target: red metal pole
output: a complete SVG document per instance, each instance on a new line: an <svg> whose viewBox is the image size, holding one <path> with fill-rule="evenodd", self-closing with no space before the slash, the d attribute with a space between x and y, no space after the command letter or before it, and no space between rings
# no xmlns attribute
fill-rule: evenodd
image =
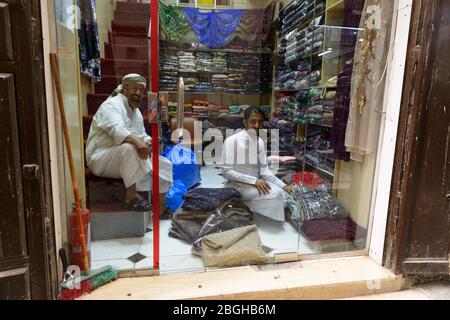
<svg viewBox="0 0 450 320"><path fill-rule="evenodd" d="M152 142L152 165L153 163L152 180L153 218L153 268L159 270L159 192L159 136L158 138L159 131L158 122L151 123ZM151 0L151 24L150 22L151 30L151 89L153 93L157 93L157 98L159 101L159 90L158 86L159 80L159 60L158 56L159 46L159 33L158 0Z"/></svg>

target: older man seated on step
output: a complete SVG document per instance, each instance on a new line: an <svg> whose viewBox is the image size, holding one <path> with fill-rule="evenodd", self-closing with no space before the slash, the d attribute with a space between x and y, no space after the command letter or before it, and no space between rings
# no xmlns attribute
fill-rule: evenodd
<svg viewBox="0 0 450 320"><path fill-rule="evenodd" d="M291 193L292 189L273 174L268 167L266 159L266 153L263 140L259 136L259 130L263 128L264 113L257 107L250 107L245 110L244 117L244 123L245 129L227 138L224 143L223 150L223 160L222 169L223 175L227 180L227 186L232 187L241 193L242 200L252 211L277 221L285 221L283 192Z"/></svg>
<svg viewBox="0 0 450 320"><path fill-rule="evenodd" d="M123 205L129 210L140 211L149 211L152 205L137 192L151 190L151 173L152 169L151 148L152 138L145 133L143 117L139 109L146 86L146 79L137 74L129 74L122 79L122 83L99 108L94 117L89 132L86 148L87 166L97 176L113 178L122 178L126 188L126 194ZM159 155L159 163L160 193L165 193L171 186L173 181L172 174L172 163L167 159Z"/></svg>

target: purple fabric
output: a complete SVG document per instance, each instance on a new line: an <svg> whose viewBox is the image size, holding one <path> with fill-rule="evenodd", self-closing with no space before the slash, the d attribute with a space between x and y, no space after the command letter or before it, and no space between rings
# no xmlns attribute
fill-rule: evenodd
<svg viewBox="0 0 450 320"><path fill-rule="evenodd" d="M246 10L240 21L239 26L244 33L247 41L253 45L257 47L261 46L266 39L268 35L270 27L273 17L275 6L275 1L272 1L266 8L262 9L250 9Z"/></svg>
<svg viewBox="0 0 450 320"><path fill-rule="evenodd" d="M367 231L363 228L358 225L353 221L349 218L344 218L342 219L321 219L305 221L301 228L302 232L312 241L339 240L353 240L360 239L366 236Z"/></svg>
<svg viewBox="0 0 450 320"><path fill-rule="evenodd" d="M346 151L345 142L345 135L349 112L350 99L351 81L353 67L353 63L349 63L344 66L342 71L338 76L337 80L336 95L336 102L333 115L333 126L331 132L331 141L335 158L346 161L350 160L350 153ZM359 26L363 7L366 0L344 0L344 14L343 27L354 28L358 28ZM341 51L346 52L342 57L342 61L346 62L352 60L354 56L354 51L357 35L357 30L345 29L341 33L340 45Z"/></svg>

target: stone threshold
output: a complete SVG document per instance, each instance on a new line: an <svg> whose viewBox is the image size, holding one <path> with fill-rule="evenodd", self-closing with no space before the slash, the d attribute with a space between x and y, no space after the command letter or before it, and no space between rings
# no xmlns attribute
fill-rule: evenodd
<svg viewBox="0 0 450 320"><path fill-rule="evenodd" d="M402 276L393 273L375 262L368 256L349 257L311 260L266 265L237 267L225 269L208 270L204 272L151 276L122 277L80 298L80 300L164 300L201 299L224 300L228 299L251 300L269 300L330 299L336 299L380 293L397 291L402 289Z"/></svg>

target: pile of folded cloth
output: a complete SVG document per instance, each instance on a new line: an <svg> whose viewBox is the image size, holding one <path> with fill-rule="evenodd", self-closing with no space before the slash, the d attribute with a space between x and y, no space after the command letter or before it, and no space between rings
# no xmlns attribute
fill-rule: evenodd
<svg viewBox="0 0 450 320"><path fill-rule="evenodd" d="M184 201L181 207L175 211L172 217L171 226L169 232L169 236L183 240L193 245L194 249L201 250L202 244L201 239L210 234L221 232L245 226L252 225L253 215L246 205L238 200L241 196L239 192L232 188L197 188L190 191L183 197Z"/></svg>
<svg viewBox="0 0 450 320"><path fill-rule="evenodd" d="M206 72L208 73L212 71L213 67L213 58L211 54L207 52L197 52L196 57L196 68L197 72Z"/></svg>
<svg viewBox="0 0 450 320"><path fill-rule="evenodd" d="M198 82L198 78L194 77L184 77L183 79L184 83L184 87L186 91L192 91L195 87Z"/></svg>
<svg viewBox="0 0 450 320"><path fill-rule="evenodd" d="M245 84L244 83L244 77L242 73L230 73L228 76L228 86L226 91L231 92L242 92L244 89Z"/></svg>
<svg viewBox="0 0 450 320"><path fill-rule="evenodd" d="M308 112L308 123L328 127L332 127L333 120L333 116L336 93L335 89L331 88L324 87L322 88L318 87L314 87L309 90L309 94L311 102L307 110Z"/></svg>
<svg viewBox="0 0 450 320"><path fill-rule="evenodd" d="M278 120L276 124L275 129L278 129L279 135L279 149L280 155L288 155L292 154L292 152L294 144L294 138L296 134L294 124L292 121L280 120Z"/></svg>
<svg viewBox="0 0 450 320"><path fill-rule="evenodd" d="M260 91L262 92L266 92L271 91L272 87L273 77L273 65L272 56L270 55L263 54L261 57L261 63L260 68L261 72L260 85Z"/></svg>
<svg viewBox="0 0 450 320"><path fill-rule="evenodd" d="M192 90L192 91L197 92L211 92L212 90L212 86L211 82L204 79L199 79L199 82L197 82Z"/></svg>
<svg viewBox="0 0 450 320"><path fill-rule="evenodd" d="M293 1L280 12L279 17L280 20L279 35L284 36L299 26L305 23L307 20L312 18L319 13L321 13L325 8L325 0L304 0L302 1Z"/></svg>
<svg viewBox="0 0 450 320"><path fill-rule="evenodd" d="M219 117L225 117L229 115L229 107L225 105L220 105L219 108Z"/></svg>
<svg viewBox="0 0 450 320"><path fill-rule="evenodd" d="M208 116L208 101L204 100L197 99L193 99L192 102L193 116L201 116L205 117Z"/></svg>
<svg viewBox="0 0 450 320"><path fill-rule="evenodd" d="M184 107L184 116L189 117L191 117L193 114L193 108L192 104L185 104Z"/></svg>
<svg viewBox="0 0 450 320"><path fill-rule="evenodd" d="M208 115L212 117L216 117L219 116L219 111L220 109L218 105L213 103L209 103L208 106Z"/></svg>
<svg viewBox="0 0 450 320"><path fill-rule="evenodd" d="M179 67L178 56L164 56L160 58L160 91L177 91L177 86L179 74L178 71Z"/></svg>
<svg viewBox="0 0 450 320"><path fill-rule="evenodd" d="M179 72L182 73L196 73L196 69L195 58L194 54L191 52L179 51L178 53L179 67Z"/></svg>
<svg viewBox="0 0 450 320"><path fill-rule="evenodd" d="M298 65L294 70L288 69L284 69L278 72L276 78L276 85L278 90L299 90L308 89L311 84L310 82L311 78L310 76L311 70L311 66L308 62L303 62Z"/></svg>
<svg viewBox="0 0 450 320"><path fill-rule="evenodd" d="M213 63L212 61L214 72L220 73L224 73L228 72L227 61L227 53L219 52L214 52L213 55Z"/></svg>
<svg viewBox="0 0 450 320"><path fill-rule="evenodd" d="M241 113L241 106L239 105L230 105L229 108L229 113L232 117L233 114L234 116L242 114Z"/></svg>
<svg viewBox="0 0 450 320"><path fill-rule="evenodd" d="M269 117L272 110L272 106L270 105L262 105L260 107L259 105L259 109L267 116L265 117Z"/></svg>
<svg viewBox="0 0 450 320"><path fill-rule="evenodd" d="M227 89L228 87L228 76L227 74L223 74L217 73L219 74L213 74L212 77L212 82L213 90L216 91L223 91Z"/></svg>
<svg viewBox="0 0 450 320"><path fill-rule="evenodd" d="M178 103L177 102L169 101L168 104L168 110L169 116L176 116L177 112Z"/></svg>
<svg viewBox="0 0 450 320"><path fill-rule="evenodd" d="M260 58L255 55L244 55L244 54L237 58L239 59L236 62L240 63L241 65L246 71L243 78L244 84L244 91L251 92L256 92L260 91L261 72L260 68L261 68Z"/></svg>

